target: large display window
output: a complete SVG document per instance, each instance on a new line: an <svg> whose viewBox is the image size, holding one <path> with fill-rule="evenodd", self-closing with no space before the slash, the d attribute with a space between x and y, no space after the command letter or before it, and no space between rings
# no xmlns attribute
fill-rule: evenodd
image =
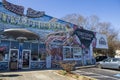
<svg viewBox="0 0 120 80"><path fill-rule="evenodd" d="M72 59L73 57L73 53L71 49L73 48L70 47L64 47L63 51L64 49L64 58L67 59Z"/></svg>
<svg viewBox="0 0 120 80"><path fill-rule="evenodd" d="M39 46L39 60L46 60L46 48L45 43L40 43Z"/></svg>
<svg viewBox="0 0 120 80"><path fill-rule="evenodd" d="M81 47L76 47L64 46L63 49L63 56L64 60L80 60L82 57L82 51Z"/></svg>
<svg viewBox="0 0 120 80"><path fill-rule="evenodd" d="M72 48L73 50L73 58L76 59L81 59L82 57L82 48L78 47L74 47Z"/></svg>
<svg viewBox="0 0 120 80"><path fill-rule="evenodd" d="M31 42L24 42L23 45L23 49L30 49L31 48L30 43Z"/></svg>
<svg viewBox="0 0 120 80"><path fill-rule="evenodd" d="M34 61L38 61L38 43L32 43L31 46L31 60Z"/></svg>
<svg viewBox="0 0 120 80"><path fill-rule="evenodd" d="M17 41L11 41L11 49L19 49L19 42Z"/></svg>
<svg viewBox="0 0 120 80"><path fill-rule="evenodd" d="M8 61L9 57L9 53L10 41L6 40L1 40L0 45L0 61Z"/></svg>

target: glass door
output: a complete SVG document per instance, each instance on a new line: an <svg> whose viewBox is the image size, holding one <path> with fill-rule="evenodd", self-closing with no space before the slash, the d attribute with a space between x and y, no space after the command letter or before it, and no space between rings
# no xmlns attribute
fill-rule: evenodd
<svg viewBox="0 0 120 80"><path fill-rule="evenodd" d="M30 58L31 50L23 50L22 53L22 60L23 64L22 62L22 68L25 69L29 69L30 67L30 60L31 56Z"/></svg>
<svg viewBox="0 0 120 80"><path fill-rule="evenodd" d="M10 68L9 66L10 70L17 70L18 68L18 49L10 49L10 63L9 64Z"/></svg>

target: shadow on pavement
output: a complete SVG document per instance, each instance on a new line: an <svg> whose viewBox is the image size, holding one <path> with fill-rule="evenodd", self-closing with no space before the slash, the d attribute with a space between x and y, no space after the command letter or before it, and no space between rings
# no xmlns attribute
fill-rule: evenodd
<svg viewBox="0 0 120 80"><path fill-rule="evenodd" d="M14 74L4 75L0 74L0 77L16 77L21 76L23 75Z"/></svg>
<svg viewBox="0 0 120 80"><path fill-rule="evenodd" d="M61 70L61 68L52 68L52 69L22 69L22 70L0 70L0 73L8 73L8 72L30 72L30 71L44 71L44 70ZM0 74L0 75L2 75ZM1 76L0 77L1 77Z"/></svg>

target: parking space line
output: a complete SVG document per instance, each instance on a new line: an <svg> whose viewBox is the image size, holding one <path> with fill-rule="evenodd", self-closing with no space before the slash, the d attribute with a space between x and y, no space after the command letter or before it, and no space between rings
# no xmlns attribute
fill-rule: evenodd
<svg viewBox="0 0 120 80"><path fill-rule="evenodd" d="M117 74L113 76L120 77L120 74Z"/></svg>
<svg viewBox="0 0 120 80"><path fill-rule="evenodd" d="M93 74L103 77L107 77L115 80L117 80L119 79L114 77L108 76L106 76L104 75L91 72L88 73L90 73ZM77 69L77 72L83 72L84 74L83 75L86 74L89 72L87 72L83 71L78 71ZM82 75L82 74L81 73L77 73L77 74L81 74ZM90 77L92 77L91 75Z"/></svg>

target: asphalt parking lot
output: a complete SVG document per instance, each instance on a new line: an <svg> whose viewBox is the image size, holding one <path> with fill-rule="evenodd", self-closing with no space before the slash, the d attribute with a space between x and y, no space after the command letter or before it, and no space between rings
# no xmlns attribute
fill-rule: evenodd
<svg viewBox="0 0 120 80"><path fill-rule="evenodd" d="M105 69L101 69L94 67L92 68L84 68L78 69L72 72L74 72L74 73L82 75L87 76L98 79L99 80L120 80L120 71L116 70Z"/></svg>

